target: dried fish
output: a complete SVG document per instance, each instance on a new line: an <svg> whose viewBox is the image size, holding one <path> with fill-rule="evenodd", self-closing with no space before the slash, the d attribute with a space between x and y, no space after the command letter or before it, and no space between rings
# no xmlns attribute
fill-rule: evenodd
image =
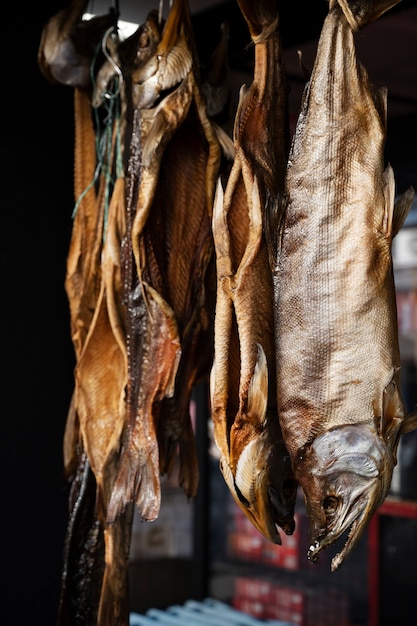
<svg viewBox="0 0 417 626"><path fill-rule="evenodd" d="M111 9L108 14L95 16L89 20L82 19L90 0L72 0L68 7L63 9L49 19L42 30L40 44L38 50L38 65L46 79L50 82L85 89L91 87L91 70L93 58L97 57L97 63L99 67L103 59L100 43L103 36L108 30L116 29L117 15Z"/></svg>
<svg viewBox="0 0 417 626"><path fill-rule="evenodd" d="M224 194L221 182L217 186L213 223L217 270L217 290L214 361L211 373L211 406L215 440L220 451L220 467L234 499L258 530L274 543L281 543L278 526L290 535L294 529L294 508L296 492L289 456L282 438L277 411L275 377L273 287L265 238L263 232L264 212L268 198L283 190L285 167L288 147L287 87L278 26L278 17L275 1L249 2L241 0L239 4L248 24L255 47L255 66L253 82L249 88L242 87L234 127L235 158Z"/></svg>
<svg viewBox="0 0 417 626"><path fill-rule="evenodd" d="M108 520L113 522L131 501L135 500L143 520L153 520L158 516L160 503L159 473L169 472L179 448L181 484L188 495L195 495L198 479L198 468L189 408L192 387L201 370L199 348L206 335L212 316L205 289L213 252L211 216L215 182L220 167L221 151L217 128L209 121L200 91L188 3L183 0L175 0L172 5L154 54L147 57L130 72L133 130L130 138L127 181L128 236L126 240L125 293L127 312L127 336L129 367L127 404L128 420L121 447L119 469L108 510Z"/></svg>
<svg viewBox="0 0 417 626"><path fill-rule="evenodd" d="M353 31L364 26L395 4L397 0L368 3L331 0L320 38L314 68L306 86L289 158L286 180L286 202L275 204L275 228L269 224L269 232L275 232L274 284L275 288L277 389L278 407L284 439L289 451L296 477L303 489L311 535L310 559L315 561L320 551L348 532L344 546L332 561L332 570L337 569L354 547L374 512L384 500L389 489L400 433L406 421L400 390L400 361L391 250L392 240L402 224L415 193L409 189L394 207L394 176L391 166L384 167L384 144L386 136L386 88L371 85L365 69L356 57Z"/></svg>

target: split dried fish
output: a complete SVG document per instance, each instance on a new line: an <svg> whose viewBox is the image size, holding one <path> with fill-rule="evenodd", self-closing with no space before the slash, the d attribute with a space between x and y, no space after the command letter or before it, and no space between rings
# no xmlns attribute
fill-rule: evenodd
<svg viewBox="0 0 417 626"><path fill-rule="evenodd" d="M217 269L217 290L214 361L211 373L211 406L215 440L220 451L220 466L226 482L235 500L257 529L273 542L281 543L278 526L288 534L293 532L296 489L289 456L283 441L277 412L275 374L273 296L273 286L263 226L264 212L268 198L283 190L286 160L288 150L287 85L278 26L278 15L274 1L248 2L241 0L239 5L247 21L255 49L255 66L253 82L249 88L242 86L234 128L235 159L224 193L221 181L217 185L213 222Z"/></svg>
<svg viewBox="0 0 417 626"><path fill-rule="evenodd" d="M94 61L100 57L101 40L114 23L114 16L102 16L86 22L81 19L87 3L74 1L69 8L51 19L43 30L38 56L39 66L48 80L74 87L75 138L74 167L74 194L77 202L68 257L65 285L70 306L71 332L76 359L75 388L68 414L64 440L64 464L71 486L58 619L58 623L85 625L96 624L98 619L105 623L128 623L129 610L126 567L133 510L132 506L112 527L106 527L106 511L114 468L114 451L118 449L120 432L126 420L124 397L127 375L123 312L119 305L121 289L120 260L120 242L124 234L124 180L121 170L117 171L117 138L120 131L118 118L106 131L109 149L100 155L101 162L99 167L97 149L99 130L94 123L91 107L92 80Z"/></svg>
<svg viewBox="0 0 417 626"><path fill-rule="evenodd" d="M284 439L290 454L296 478L303 488L311 535L310 559L316 561L319 553L346 532L347 538L340 552L332 560L332 570L337 569L354 547L374 512L384 500L390 485L400 433L406 423L405 409L400 392L400 361L391 250L392 239L401 226L413 199L414 191L410 188L394 206L395 185L392 167L384 165L384 144L386 136L386 89L371 84L366 71L356 56L353 32L367 24L395 4L397 0L368 3L331 0L320 38L314 68L306 86L289 158L286 180L286 202L275 204L275 229L269 223L269 232L275 232L274 283L275 287L277 388L278 407Z"/></svg>
<svg viewBox="0 0 417 626"><path fill-rule="evenodd" d="M214 304L206 298L207 274L214 254L211 227L211 218L215 181L219 171L222 153L219 138L220 130L209 121L200 91L188 4L183 0L175 0L172 5L154 54L131 71L131 80L133 132L131 137L127 181L128 210L131 230L128 236L127 268L125 275L127 311L129 369L128 396L128 420L121 448L119 469L108 511L108 520L112 522L130 501L135 500L143 520L153 520L158 516L160 504L160 473L170 472L178 448L180 464L180 482L188 496L195 495L198 481L198 466L189 408L192 386L201 372L201 347L212 320ZM209 343L205 348L209 355L212 348Z"/></svg>

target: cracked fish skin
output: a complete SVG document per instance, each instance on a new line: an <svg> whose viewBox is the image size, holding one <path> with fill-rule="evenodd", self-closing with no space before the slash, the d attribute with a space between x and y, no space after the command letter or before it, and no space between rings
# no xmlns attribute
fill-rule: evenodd
<svg viewBox="0 0 417 626"><path fill-rule="evenodd" d="M337 569L353 548L374 512L383 501L389 489L400 433L407 423L400 391L400 361L391 250L392 240L404 221L415 191L407 190L394 207L394 175L390 166L384 167L384 146L386 135L386 88L371 85L365 69L357 59L352 29L358 29L377 17L397 2L351 3L332 0L323 26L313 70L305 91L289 157L286 181L286 200L276 207L275 226L267 229L275 234L276 255L274 272L276 325L277 391L279 414L285 442L290 453L296 477L303 489L311 536L310 559L316 560L320 551L350 529L344 547L332 560L332 570Z"/></svg>
<svg viewBox="0 0 417 626"><path fill-rule="evenodd" d="M258 530L273 543L281 543L278 526L290 535L295 527L293 518L296 490L289 457L282 438L276 407L273 296L273 288L266 243L263 232L263 214L268 196L283 190L288 133L286 122L287 91L278 27L278 17L275 2L252 3L243 1L239 4L246 18L255 47L255 69L253 81L249 88L242 87L234 126L235 160L224 192L220 180L217 187L213 216L213 231L216 253L217 279L217 294L215 324L215 351L210 383L211 405L215 441L220 451L220 467L228 487L236 502Z"/></svg>

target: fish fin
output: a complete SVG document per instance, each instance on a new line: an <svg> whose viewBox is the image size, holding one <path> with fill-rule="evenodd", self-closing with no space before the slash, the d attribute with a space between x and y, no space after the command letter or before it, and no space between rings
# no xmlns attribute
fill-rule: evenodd
<svg viewBox="0 0 417 626"><path fill-rule="evenodd" d="M410 210L414 200L415 192L414 188L411 185L407 190L400 195L397 199L394 206L394 211L392 231L392 237L395 237L398 232L403 225L406 218Z"/></svg>
<svg viewBox="0 0 417 626"><path fill-rule="evenodd" d="M247 413L251 422L255 416L255 421L260 424L264 422L266 416L268 395L268 371L266 355L261 345L257 342L257 352L258 354L252 378L249 385L248 394L248 402Z"/></svg>
<svg viewBox="0 0 417 626"><path fill-rule="evenodd" d="M387 236L394 238L402 226L411 208L413 201L415 192L412 186L395 200L395 181L393 169L389 163L383 174L385 203L385 208L382 226L382 232Z"/></svg>
<svg viewBox="0 0 417 626"><path fill-rule="evenodd" d="M254 493L256 463L259 456L257 449L258 438L253 439L246 445L239 458L236 469L235 486L249 504L253 502L255 498Z"/></svg>
<svg viewBox="0 0 417 626"><path fill-rule="evenodd" d="M300 68L306 81L309 81L311 77L311 69L307 68L307 67L304 63L303 58L303 54L301 50L297 50L297 54Z"/></svg>
<svg viewBox="0 0 417 626"><path fill-rule="evenodd" d="M395 182L394 173L391 165L388 165L383 174L385 204L382 228L383 234L387 236L391 235L392 231L394 209L395 191Z"/></svg>
<svg viewBox="0 0 417 626"><path fill-rule="evenodd" d="M216 137L222 149L224 155L228 160L233 161L235 154L235 147L233 141L224 129L215 122L211 121L212 126Z"/></svg>
<svg viewBox="0 0 417 626"><path fill-rule="evenodd" d="M232 494L236 497L237 495L235 487L235 481L233 473L231 468L228 462L226 457L221 453L220 460L220 464L219 462L221 472L228 487Z"/></svg>
<svg viewBox="0 0 417 626"><path fill-rule="evenodd" d="M414 411L408 414L404 420L401 431L401 434L408 433L417 429L417 406L416 406Z"/></svg>
<svg viewBox="0 0 417 626"><path fill-rule="evenodd" d="M268 196L266 204L265 217L265 236L267 244L268 254L271 269L273 273L276 273L278 266L279 253L281 246L283 220L288 202L287 196L284 194L280 194L276 196Z"/></svg>
<svg viewBox="0 0 417 626"><path fill-rule="evenodd" d="M397 384L393 378L385 388L383 396L383 412L381 434L388 448L395 454L396 447L398 442L399 435L402 429L404 414L403 404L401 400L399 389Z"/></svg>
<svg viewBox="0 0 417 626"><path fill-rule="evenodd" d="M213 207L212 227L216 250L217 272L220 277L232 274L231 261L230 241L227 223L227 216L224 210L224 190L220 176L217 181L214 198Z"/></svg>

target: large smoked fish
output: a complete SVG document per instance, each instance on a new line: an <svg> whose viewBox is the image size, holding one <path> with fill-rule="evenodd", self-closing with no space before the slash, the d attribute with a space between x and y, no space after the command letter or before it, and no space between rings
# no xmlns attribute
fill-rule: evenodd
<svg viewBox="0 0 417 626"><path fill-rule="evenodd" d="M235 500L257 529L273 542L281 543L278 526L289 534L295 529L293 516L296 491L296 485L292 475L290 459L282 438L277 411L275 377L273 288L266 244L263 232L264 213L267 200L283 190L288 145L287 102L287 87L278 26L278 15L275 1L252 2L241 0L239 5L247 21L255 48L255 67L253 81L249 88L242 87L234 127L235 160L224 192L219 180L216 194L213 222L217 269L217 289L214 362L211 373L211 406L215 440L220 451L220 467L226 482Z"/></svg>
<svg viewBox="0 0 417 626"><path fill-rule="evenodd" d="M277 206L275 227L268 229L275 233L274 275L276 322L277 395L281 425L296 477L303 489L311 535L310 560L316 560L320 551L334 542L346 531L347 537L341 550L332 560L332 570L337 569L353 548L377 507L382 503L389 489L400 434L406 419L400 392L400 362L391 251L392 240L402 224L413 198L413 190L408 190L394 207L394 176L390 166L384 168L384 146L386 135L386 89L372 85L363 66L356 57L353 32L376 18L398 1L354 2L331 0L320 38L314 68L306 86L289 158L286 180L286 206Z"/></svg>

